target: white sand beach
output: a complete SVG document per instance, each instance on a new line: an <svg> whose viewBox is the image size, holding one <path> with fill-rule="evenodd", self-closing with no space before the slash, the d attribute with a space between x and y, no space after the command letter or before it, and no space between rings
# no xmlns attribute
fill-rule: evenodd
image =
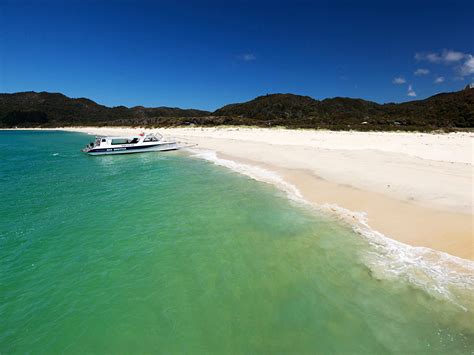
<svg viewBox="0 0 474 355"><path fill-rule="evenodd" d="M305 199L317 204L334 204L355 212L366 212L370 227L393 239L415 246L428 247L467 259L474 259L473 205L473 165L474 133L433 134L392 132L345 132L234 127L200 128L183 128L159 129L160 134L190 143L198 144L197 149L214 150L220 157L261 167L279 174L283 179L297 188ZM65 130L95 134L116 134L137 133L139 128L67 128Z"/></svg>

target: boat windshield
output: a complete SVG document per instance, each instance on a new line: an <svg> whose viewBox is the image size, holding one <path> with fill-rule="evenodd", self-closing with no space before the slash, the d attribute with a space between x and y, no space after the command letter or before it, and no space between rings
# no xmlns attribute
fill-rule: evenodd
<svg viewBox="0 0 474 355"><path fill-rule="evenodd" d="M159 140L154 136L147 136L144 140L144 142L155 142Z"/></svg>

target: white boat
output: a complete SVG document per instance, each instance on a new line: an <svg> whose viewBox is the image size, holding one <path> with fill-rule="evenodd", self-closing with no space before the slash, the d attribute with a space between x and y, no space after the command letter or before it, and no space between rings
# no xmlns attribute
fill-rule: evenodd
<svg viewBox="0 0 474 355"><path fill-rule="evenodd" d="M87 145L82 151L90 155L99 155L122 154L147 152L166 151L179 149L177 142L164 140L162 136L156 133L146 134L142 133L136 136L96 136L95 141Z"/></svg>

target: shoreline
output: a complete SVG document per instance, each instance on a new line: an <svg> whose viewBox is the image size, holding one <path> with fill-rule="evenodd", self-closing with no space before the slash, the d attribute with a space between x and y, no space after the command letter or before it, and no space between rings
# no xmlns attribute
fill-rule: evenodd
<svg viewBox="0 0 474 355"><path fill-rule="evenodd" d="M235 161L242 164L256 166L279 175L283 180L296 188L303 199L317 206L325 206L331 211L333 205L343 208L352 213L366 214L369 227L387 237L414 247L425 247L444 252L465 259L474 260L472 245L473 232L472 227L472 216L468 214L428 208L405 201L394 199L379 193L357 189L351 186L341 185L321 178L307 170L286 169L221 154L216 155L221 158ZM454 240L446 240L450 234L457 236ZM420 220L430 222L419 224ZM428 234L431 238L425 238Z"/></svg>
<svg viewBox="0 0 474 355"><path fill-rule="evenodd" d="M298 131L279 129L241 128L203 128L164 130L168 135L198 143L199 147L216 151L219 157L259 167L278 174L284 180L298 189L304 199L316 205L335 205L356 213L365 213L370 228L394 240L416 247L424 247L444 252L465 259L474 260L473 200L472 179L473 173L472 156L473 134L430 134L414 133Z"/></svg>
<svg viewBox="0 0 474 355"><path fill-rule="evenodd" d="M303 199L318 206L335 205L352 212L366 214L367 222L371 229L391 239L416 247L424 247L444 252L465 259L474 260L473 201L472 179L473 173L472 149L474 135L467 133L431 134L421 133L305 131L293 130L233 127L218 127L214 128L177 128L155 129L166 136L170 136L198 145L197 149L216 151L217 157L260 168L276 174L299 191ZM126 127L65 127L49 129L94 134L133 134L141 129Z"/></svg>

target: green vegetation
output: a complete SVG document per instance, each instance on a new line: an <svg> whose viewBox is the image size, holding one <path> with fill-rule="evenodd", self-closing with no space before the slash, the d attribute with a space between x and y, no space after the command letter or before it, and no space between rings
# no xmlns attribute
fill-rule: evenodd
<svg viewBox="0 0 474 355"><path fill-rule="evenodd" d="M467 88L458 92L438 94L427 99L402 103L379 104L365 100L338 97L319 101L307 96L288 94L276 94L261 96L247 102L227 105L213 112L190 109L171 108L167 107L147 108L139 106L130 108L122 106L110 108L84 98L73 99L57 93L35 92L27 92L11 94L0 94L0 127L51 127L76 125L143 126L157 127L164 126L198 125L203 126L228 125L248 125L266 127L281 126L291 128L311 128L373 130L421 130L425 131L441 129L450 130L474 128L474 89Z"/></svg>
<svg viewBox="0 0 474 355"><path fill-rule="evenodd" d="M91 100L85 98L71 99L60 93L34 92L23 92L11 94L0 94L0 126L7 127L45 127L93 125L159 125L162 118L178 117L182 119L189 117L197 117L211 114L210 112L192 109L188 110L167 107L149 108L138 106L130 108L120 106L111 108L98 104ZM37 115L42 112L42 121L31 118Z"/></svg>
<svg viewBox="0 0 474 355"><path fill-rule="evenodd" d="M261 126L271 126L280 125L295 128L362 129L379 129L386 130L395 129L420 130L474 128L474 90L470 89L457 92L436 95L424 100L414 101L398 104L391 103L382 105L361 99L341 98L335 98L318 101L306 96L300 96L289 94L279 94L262 96L245 103L228 105L216 111L213 115L229 117L244 124L251 124Z"/></svg>

